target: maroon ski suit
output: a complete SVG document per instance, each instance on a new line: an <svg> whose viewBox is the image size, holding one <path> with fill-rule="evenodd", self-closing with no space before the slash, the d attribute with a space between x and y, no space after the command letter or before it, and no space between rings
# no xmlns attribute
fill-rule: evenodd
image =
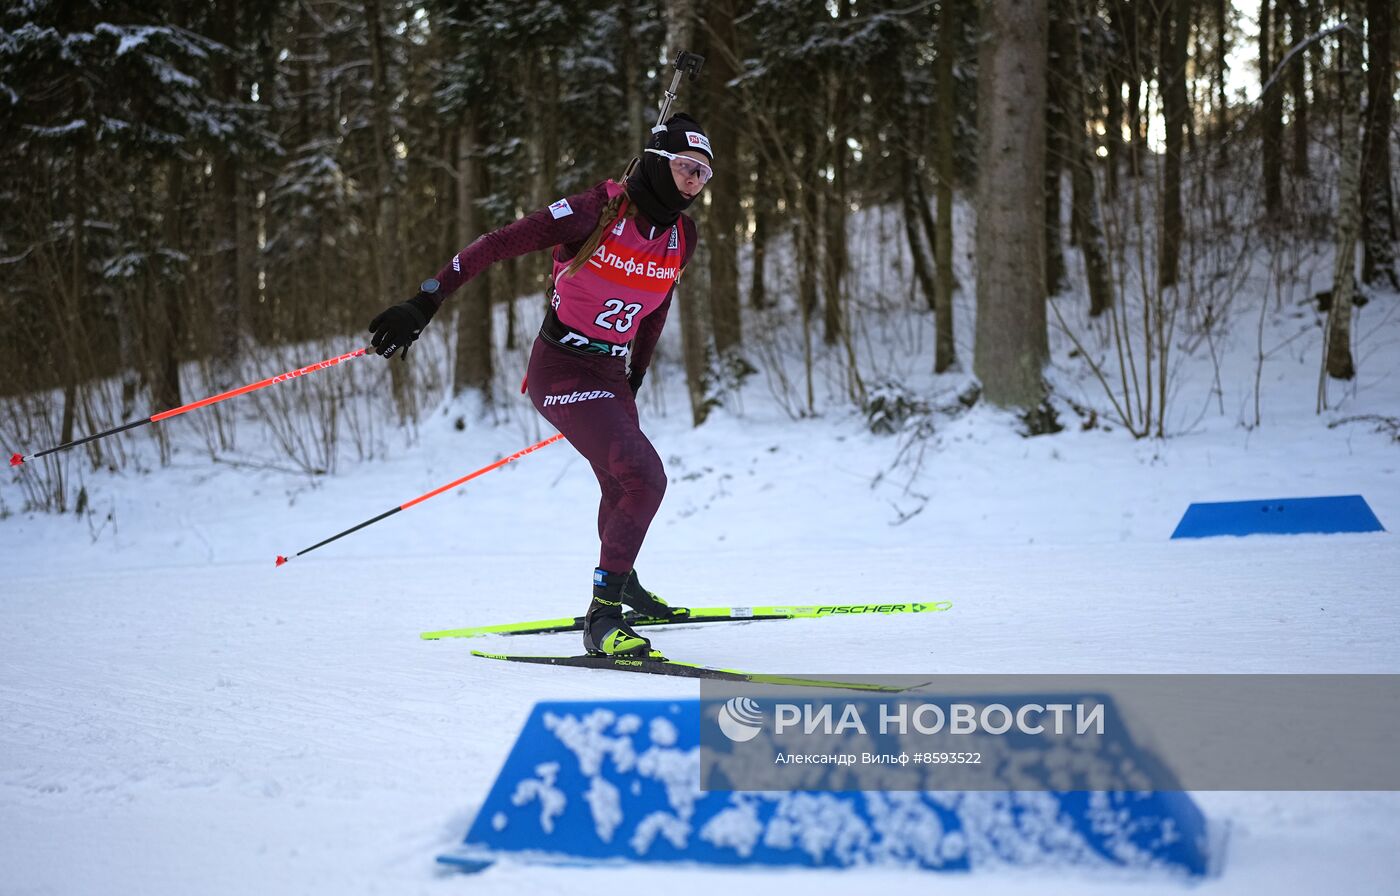
<svg viewBox="0 0 1400 896"><path fill-rule="evenodd" d="M591 235L615 185L606 181L585 192L571 196L478 239L457 254L438 276L444 297L497 261L553 247L555 293L549 313L531 352L527 376L529 395L536 408L590 463L601 487L598 526L601 547L598 567L613 573L630 572L667 485L661 458L639 426L637 409L629 378L629 342L631 375L635 383L648 367L671 304L674 284L698 242L695 223L683 213L673 227L654 227L640 212L606 231L603 244L573 277L563 276L563 270Z"/></svg>

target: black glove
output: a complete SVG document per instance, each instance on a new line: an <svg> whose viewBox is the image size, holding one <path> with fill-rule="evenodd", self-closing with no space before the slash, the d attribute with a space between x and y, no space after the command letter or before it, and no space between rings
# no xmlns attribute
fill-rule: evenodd
<svg viewBox="0 0 1400 896"><path fill-rule="evenodd" d="M634 397L636 396L640 388L646 373L645 369L630 372L627 378L628 384Z"/></svg>
<svg viewBox="0 0 1400 896"><path fill-rule="evenodd" d="M409 346L416 340L438 309L434 296L438 288L438 281L431 279L423 283L419 293L409 300L394 305L377 315L371 322L368 329L373 335L371 345L372 351L390 360L398 349L403 348L402 356L406 359Z"/></svg>

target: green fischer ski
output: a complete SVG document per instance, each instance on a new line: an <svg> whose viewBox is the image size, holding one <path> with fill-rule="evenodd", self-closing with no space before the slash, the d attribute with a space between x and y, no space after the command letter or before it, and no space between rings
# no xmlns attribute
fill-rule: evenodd
<svg viewBox="0 0 1400 896"><path fill-rule="evenodd" d="M781 686L793 686L895 693L902 692L919 685L901 686L852 681L839 681L800 677L794 677L705 666L663 658L581 655L570 656L497 654L473 650L473 656L504 661L574 667L591 668L699 679L729 680Z"/></svg>
<svg viewBox="0 0 1400 896"><path fill-rule="evenodd" d="M634 627L693 624L716 622L734 622L861 615L881 615L938 612L949 610L952 605L948 600L924 603L847 604L829 605L782 605L751 607L691 607L687 615L677 618L656 618L640 616L632 612L625 614L626 622ZM580 616L464 628L421 633L421 638L427 640L461 637L465 638L498 635L536 634L581 631L584 618Z"/></svg>

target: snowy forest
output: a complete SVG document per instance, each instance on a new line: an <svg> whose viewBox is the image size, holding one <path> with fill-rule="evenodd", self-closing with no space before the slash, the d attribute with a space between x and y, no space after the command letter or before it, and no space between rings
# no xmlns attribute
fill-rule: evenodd
<svg viewBox="0 0 1400 896"><path fill-rule="evenodd" d="M1316 409L1357 373L1351 312L1371 300L1395 302L1394 32L1400 8L1387 0L967 0L622 0L398 0L186 3L23 0L0 13L0 305L3 309L0 432L7 447L55 445L363 345L365 324L479 235L621 171L644 143L679 48L706 57L700 78L683 83L676 106L703 120L716 148L716 176L695 210L703 238L672 318L669 361L684 374L692 422L698 426L748 378L762 378L794 419L844 405L889 428L929 401L900 384L909 368L973 376L957 398L1016 410L1032 433L1066 426L1044 372L1053 334L1101 389L1087 414L1140 439L1172 436L1176 353L1212 351L1226 333L1263 326L1235 304L1246 275L1262 266L1273 305L1314 306L1325 351ZM548 261L528 256L499 265L458 292L409 362L358 366L255 405L286 456L308 472L331 471L342 452L374 458L384 426L411 425L446 398L469 396L481 415L512 396L541 311ZM104 440L33 466L23 485L28 508L68 510L78 497L72 465L120 470L129 461L121 440ZM241 416L214 407L195 425L213 453L236 444ZM1294 272L1321 259L1331 275L1300 287ZM976 308L973 338L954 339L961 308ZM151 431L168 461L167 435Z"/></svg>

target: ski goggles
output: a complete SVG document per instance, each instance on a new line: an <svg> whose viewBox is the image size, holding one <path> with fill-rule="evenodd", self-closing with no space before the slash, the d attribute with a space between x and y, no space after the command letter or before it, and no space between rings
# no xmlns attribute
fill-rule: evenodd
<svg viewBox="0 0 1400 896"><path fill-rule="evenodd" d="M656 154L670 160L670 167L675 173L684 179L688 179L693 176L698 178L700 184L705 185L713 177L713 170L709 165L690 157L678 155L660 149L648 148L644 152Z"/></svg>

